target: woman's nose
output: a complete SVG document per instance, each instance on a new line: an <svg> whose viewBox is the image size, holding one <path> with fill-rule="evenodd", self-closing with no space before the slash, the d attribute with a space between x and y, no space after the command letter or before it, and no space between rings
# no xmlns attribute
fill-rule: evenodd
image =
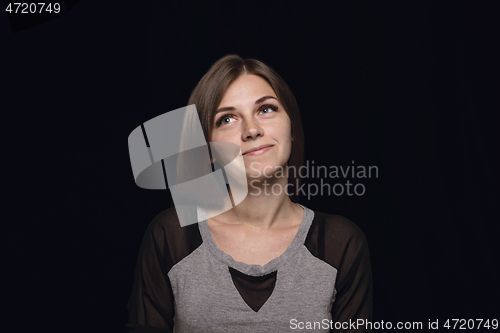
<svg viewBox="0 0 500 333"><path fill-rule="evenodd" d="M253 119L246 121L244 123L242 134L242 139L243 141L255 139L259 136L263 136L264 132L262 127L259 124L257 120Z"/></svg>

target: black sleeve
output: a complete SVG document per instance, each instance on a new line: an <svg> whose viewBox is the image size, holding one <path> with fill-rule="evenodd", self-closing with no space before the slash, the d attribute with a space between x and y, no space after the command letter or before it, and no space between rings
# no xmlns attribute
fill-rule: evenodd
<svg viewBox="0 0 500 333"><path fill-rule="evenodd" d="M164 222L165 218L164 211L156 216L150 224L143 238L139 254L136 265L132 294L128 303L129 320L126 328L128 333L162 333L173 332L174 300L172 291L169 279L167 275L173 263L168 244Z"/></svg>
<svg viewBox="0 0 500 333"><path fill-rule="evenodd" d="M361 318L365 323L372 320L372 282L370 258L367 244L363 237L356 241L352 240L346 250L346 258L344 265L341 265L338 274L336 286L337 293L332 308L332 320L343 324L346 328L335 330L335 332L371 332L371 329L366 329L365 325L357 326L357 329L352 329L350 324L348 327L346 323L356 322Z"/></svg>
<svg viewBox="0 0 500 333"><path fill-rule="evenodd" d="M368 247L365 236L359 227L348 219L338 215L327 214L315 211L315 216L308 235L305 245L313 255L337 269L337 275L335 285L336 294L331 311L333 324L341 325L342 328L330 330L334 332L371 332L364 327L356 327L349 324L358 320L371 321L372 317L372 280L370 258Z"/></svg>

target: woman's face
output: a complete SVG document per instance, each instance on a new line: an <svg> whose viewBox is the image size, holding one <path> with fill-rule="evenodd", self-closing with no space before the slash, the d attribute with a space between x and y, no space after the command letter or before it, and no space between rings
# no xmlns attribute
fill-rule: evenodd
<svg viewBox="0 0 500 333"><path fill-rule="evenodd" d="M276 170L285 167L291 153L291 122L289 116L280 103L272 87L262 77L255 75L242 75L231 84L222 99L214 118L210 141L219 142L231 142L237 144L242 152L247 176L259 179L273 175Z"/></svg>

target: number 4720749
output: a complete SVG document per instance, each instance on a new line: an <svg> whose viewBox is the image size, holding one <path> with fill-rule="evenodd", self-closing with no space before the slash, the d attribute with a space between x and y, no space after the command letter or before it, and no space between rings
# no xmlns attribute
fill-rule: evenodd
<svg viewBox="0 0 500 333"><path fill-rule="evenodd" d="M487 320L481 319L448 319L443 326L448 329L477 329L481 328L492 329L498 329L498 319L485 319Z"/></svg>
<svg viewBox="0 0 500 333"><path fill-rule="evenodd" d="M60 3L16 3L8 2L6 9L7 12L17 14L32 14L45 12L48 13L60 13L61 9Z"/></svg>

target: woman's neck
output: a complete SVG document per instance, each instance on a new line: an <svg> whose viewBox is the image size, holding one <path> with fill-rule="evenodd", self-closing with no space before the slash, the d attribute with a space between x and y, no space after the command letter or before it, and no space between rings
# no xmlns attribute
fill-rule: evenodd
<svg viewBox="0 0 500 333"><path fill-rule="evenodd" d="M257 181L249 181L249 189L248 194L244 200L231 209L211 219L209 219L217 223L232 224L240 224L259 229L268 229L283 226L294 217L302 211L302 208L292 202L285 191L287 183L287 178L271 178Z"/></svg>

